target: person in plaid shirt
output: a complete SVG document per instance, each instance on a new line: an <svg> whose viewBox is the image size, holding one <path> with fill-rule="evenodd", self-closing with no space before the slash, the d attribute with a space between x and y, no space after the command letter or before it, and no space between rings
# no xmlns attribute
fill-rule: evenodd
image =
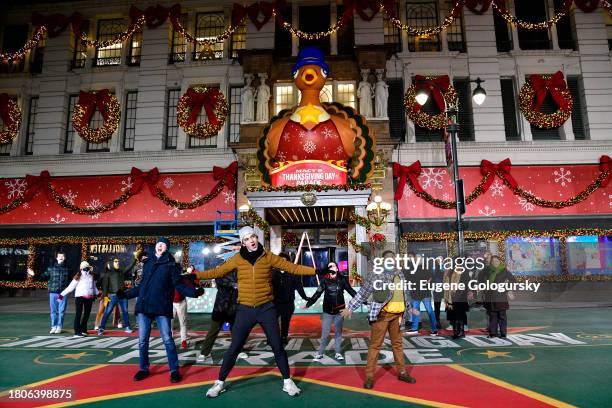
<svg viewBox="0 0 612 408"><path fill-rule="evenodd" d="M398 380L410 383L416 383L415 379L407 373L404 358L401 332L400 328L403 320L411 320L411 310L409 293L403 289L404 278L402 273L394 268L385 270L380 274L370 273L358 292L349 303L346 309L341 312L345 318L350 318L353 312L367 300L371 295L373 296L368 317L371 327L371 336L367 360L364 388L369 389L373 388L374 377L379 353L386 334L388 331L391 342L394 359L398 369ZM382 258L395 258L395 252L388 250L382 253ZM393 291L387 285L392 283L396 284Z"/></svg>

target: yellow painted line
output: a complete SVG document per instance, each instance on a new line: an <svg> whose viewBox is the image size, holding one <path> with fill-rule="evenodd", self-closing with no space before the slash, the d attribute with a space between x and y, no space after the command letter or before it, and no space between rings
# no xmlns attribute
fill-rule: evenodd
<svg viewBox="0 0 612 408"><path fill-rule="evenodd" d="M339 384L303 377L293 376L292 378L302 381L312 383L319 385L338 389L346 391L354 392L401 401L419 404L426 406L440 408L463 408L466 406L449 404L440 402L427 400L384 392L366 389L362 388ZM280 376L280 373L273 372L269 374Z"/></svg>
<svg viewBox="0 0 612 408"><path fill-rule="evenodd" d="M96 370L108 366L108 364L100 364L94 366L75 371L65 374L40 381L25 385L21 386L17 386L13 388L31 388L46 384L68 378L88 372ZM0 397L9 394L10 390L0 393Z"/></svg>
<svg viewBox="0 0 612 408"><path fill-rule="evenodd" d="M172 385L161 387L135 391L112 394L78 400L70 401L44 406L46 408L52 408L67 407L108 400L136 396L145 395L160 392L191 388L205 385L212 384L217 380L214 380L209 380L200 382L178 385ZM269 375L269 373L259 373L255 374L252 374L228 378L225 381L233 381Z"/></svg>
<svg viewBox="0 0 612 408"><path fill-rule="evenodd" d="M472 370L457 364L450 364L449 367L463 373L482 380L529 397L533 399L537 400L558 408L576 408L575 406L538 393L506 382L489 376Z"/></svg>

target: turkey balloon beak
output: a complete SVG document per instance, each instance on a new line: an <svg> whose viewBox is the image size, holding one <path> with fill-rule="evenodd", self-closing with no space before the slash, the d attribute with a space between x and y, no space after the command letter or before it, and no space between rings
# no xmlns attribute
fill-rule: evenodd
<svg viewBox="0 0 612 408"><path fill-rule="evenodd" d="M308 68L303 71L302 75L302 79L305 84L309 86L310 85L314 84L317 80L318 79L318 75L316 71L312 68Z"/></svg>

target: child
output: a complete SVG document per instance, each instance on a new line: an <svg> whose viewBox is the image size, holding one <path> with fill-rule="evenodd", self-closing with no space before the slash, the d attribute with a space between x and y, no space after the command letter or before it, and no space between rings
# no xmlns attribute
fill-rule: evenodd
<svg viewBox="0 0 612 408"><path fill-rule="evenodd" d="M69 286L62 291L57 300L59 303L63 300L65 296L75 290L75 299L76 313L74 323L74 337L83 337L87 336L87 325L93 302L95 297L100 294L95 284L95 279L93 273L93 269L87 261L82 261L80 265L80 271L74 277Z"/></svg>

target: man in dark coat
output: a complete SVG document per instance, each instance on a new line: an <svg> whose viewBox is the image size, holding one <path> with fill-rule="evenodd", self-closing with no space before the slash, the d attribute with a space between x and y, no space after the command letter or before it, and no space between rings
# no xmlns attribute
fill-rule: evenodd
<svg viewBox="0 0 612 408"><path fill-rule="evenodd" d="M493 290L484 292L484 306L487 312L489 323L489 338L498 336L505 339L507 332L507 311L509 308L508 298L510 294L507 292L500 292ZM487 275L481 275L483 282L497 283L510 282L515 282L515 278L505 267L498 256L492 256L490 266L486 269Z"/></svg>
<svg viewBox="0 0 612 408"><path fill-rule="evenodd" d="M48 279L48 285L50 312L51 326L50 334L61 334L67 301L67 296L58 302L59 297L61 293L70 283L72 279L72 275L69 270L65 261L66 257L64 253L60 251L56 255L56 262L47 268L40 276L43 279ZM28 269L28 273L31 277L35 275L34 270Z"/></svg>
<svg viewBox="0 0 612 408"><path fill-rule="evenodd" d="M303 289L302 278L288 273L276 267L272 272L272 282L274 298L274 303L280 320L281 338L284 345L288 345L288 335L291 319L295 309L295 291L297 290L303 300L310 300ZM278 255L289 262L290 260L289 255L282 253Z"/></svg>
<svg viewBox="0 0 612 408"><path fill-rule="evenodd" d="M120 298L132 298L137 297L136 309L139 331L139 346L140 368L134 377L134 381L140 381L149 376L149 341L152 321L155 320L165 346L170 372L170 381L175 383L181 380L175 343L172 337L171 322L173 315L173 300L175 288L186 297L197 297L202 295L204 291L202 288L189 288L181 283L180 269L173 256L168 252L169 240L161 236L157 241L155 248L155 256L146 260L143 269L142 279L139 285L132 288L125 293L121 290L116 294Z"/></svg>

